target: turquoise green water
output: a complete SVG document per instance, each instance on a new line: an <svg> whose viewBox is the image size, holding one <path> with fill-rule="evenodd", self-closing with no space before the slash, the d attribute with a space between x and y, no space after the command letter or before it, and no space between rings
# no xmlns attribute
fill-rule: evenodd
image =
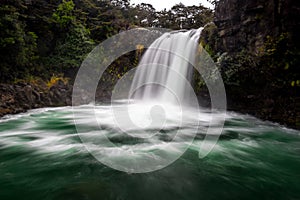
<svg viewBox="0 0 300 200"><path fill-rule="evenodd" d="M220 139L211 153L203 159L199 159L197 146L203 137L196 137L193 145L176 161L168 167L154 172L141 174L130 174L112 169L100 163L86 150L76 132L70 108L58 108L60 109L38 110L30 113L17 116L12 116L0 122L0 199L28 199L32 200L39 199L127 199L186 199L190 200L209 199L300 199L300 135L298 131L288 129L247 116L231 113L225 124L224 131L225 136Z"/></svg>

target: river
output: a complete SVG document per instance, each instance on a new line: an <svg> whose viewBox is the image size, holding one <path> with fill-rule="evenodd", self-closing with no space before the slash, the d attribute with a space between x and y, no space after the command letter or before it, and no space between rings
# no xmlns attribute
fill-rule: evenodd
<svg viewBox="0 0 300 200"><path fill-rule="evenodd" d="M268 122L264 122L251 116L230 112L226 114L226 119L222 135L213 149L205 158L199 159L198 154L199 146L203 140L203 131L200 126L199 131L191 144L182 156L173 163L161 169L147 173L128 173L119 171L102 164L93 156L89 152L78 135L74 122L72 108L68 107L48 108L33 110L23 114L7 116L0 121L0 200L13 199L73 199L133 199L186 199L190 200L211 199L300 199L300 132ZM114 133L114 129L110 129L109 134L113 135L110 139L120 146L125 145L136 145L137 141L131 144L127 137L119 137ZM97 111L105 124L110 124L109 113L107 106L98 106ZM172 128L162 133L166 135L172 134ZM183 132L192 130L193 128L185 126ZM166 149L166 153L172 153L172 148ZM157 136L157 141L166 139ZM154 145L154 143L147 143L147 145ZM142 140L137 143L144 143ZM86 107L82 107L83 112Z"/></svg>

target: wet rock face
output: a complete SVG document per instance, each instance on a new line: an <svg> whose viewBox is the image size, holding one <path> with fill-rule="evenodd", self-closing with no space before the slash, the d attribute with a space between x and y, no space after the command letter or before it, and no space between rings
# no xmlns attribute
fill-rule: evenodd
<svg viewBox="0 0 300 200"><path fill-rule="evenodd" d="M219 0L215 10L215 17L214 22L217 28L214 29L215 36L211 46L217 55L221 55L218 60L226 89L228 108L230 110L251 114L262 119L278 122L284 125L295 128L300 129L300 113L298 109L299 95L299 89L291 85L291 81L299 79L299 52L300 19L300 0ZM281 36L285 39L280 40Z"/></svg>
<svg viewBox="0 0 300 200"><path fill-rule="evenodd" d="M36 108L45 107L50 107L71 105L71 100L72 88L70 85L66 85L62 83L59 83L49 88L45 85L37 85L25 83L18 83L13 85L7 84L0 84L0 118L6 114L14 114L27 111L27 110Z"/></svg>
<svg viewBox="0 0 300 200"><path fill-rule="evenodd" d="M291 33L294 42L300 31L296 28L299 26L300 0L220 0L216 7L215 14L215 23L218 28L218 32L219 40L217 46L220 51L233 53L238 52L246 48L251 54L256 55L263 44L266 36L278 36L280 33L287 32Z"/></svg>

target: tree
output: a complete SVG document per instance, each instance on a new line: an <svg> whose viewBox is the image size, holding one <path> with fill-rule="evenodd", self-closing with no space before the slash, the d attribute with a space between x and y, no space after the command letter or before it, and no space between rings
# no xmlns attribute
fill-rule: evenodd
<svg viewBox="0 0 300 200"><path fill-rule="evenodd" d="M68 1L64 0L61 4L59 4L56 10L52 16L54 19L54 26L59 29L55 31L60 33L56 41L56 45L50 57L45 60L51 65L49 66L54 66L59 72L63 72L70 68L79 67L84 58L86 54L90 52L94 46L94 41L90 37L90 32L81 21L76 19L75 12L75 5L72 0Z"/></svg>
<svg viewBox="0 0 300 200"><path fill-rule="evenodd" d="M73 14L74 9L75 5L73 1L72 0L68 1L67 0L63 0L61 4L60 3L58 7L56 10L53 14L53 18L56 22L57 23L63 27L65 27L69 25L75 18L75 17Z"/></svg>
<svg viewBox="0 0 300 200"><path fill-rule="evenodd" d="M26 24L23 19L20 12L20 8L13 5L2 5L0 8L0 50L0 55L1 65L0 67L1 71L0 80L12 79L15 77L25 73L25 72L29 70L25 67L32 65L32 61L36 59L37 43L37 35L33 32L27 29ZM23 9L26 8L23 4Z"/></svg>

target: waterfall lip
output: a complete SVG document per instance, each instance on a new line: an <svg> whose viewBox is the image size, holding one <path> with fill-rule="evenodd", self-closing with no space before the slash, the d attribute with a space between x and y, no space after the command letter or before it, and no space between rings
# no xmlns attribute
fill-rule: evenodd
<svg viewBox="0 0 300 200"><path fill-rule="evenodd" d="M183 32L187 32L190 30L185 29L181 29L179 30L175 30L168 33L170 34L174 34Z"/></svg>
<svg viewBox="0 0 300 200"><path fill-rule="evenodd" d="M176 87L184 87L184 83L188 82L185 77L179 82L175 85L170 83L175 81L177 77L173 77L174 71L185 76L187 76L191 70L191 66L195 66L195 53L197 49L197 44L198 44L195 40L199 38L202 28L198 29L186 30L179 30L168 33L163 34L160 38L156 39L154 43L152 43L143 56L141 60L135 75L131 88L135 87L136 83L151 82L162 83L171 86L172 90L177 91L176 94L183 89L176 89ZM146 65L145 64L156 67L166 65L168 70L157 72L159 71L151 68L146 68L142 65ZM160 80L154 81L149 81L156 76L161 76ZM145 77L145 80L141 79L148 72L149 77ZM145 91L144 94L149 96L148 92ZM166 78L163 77L165 73ZM154 90L151 87L150 90ZM144 67L145 69L141 71ZM163 55L163 58L160 57ZM184 34L180 33L184 32ZM166 80L162 80L162 78ZM138 76L136 75L141 74Z"/></svg>

